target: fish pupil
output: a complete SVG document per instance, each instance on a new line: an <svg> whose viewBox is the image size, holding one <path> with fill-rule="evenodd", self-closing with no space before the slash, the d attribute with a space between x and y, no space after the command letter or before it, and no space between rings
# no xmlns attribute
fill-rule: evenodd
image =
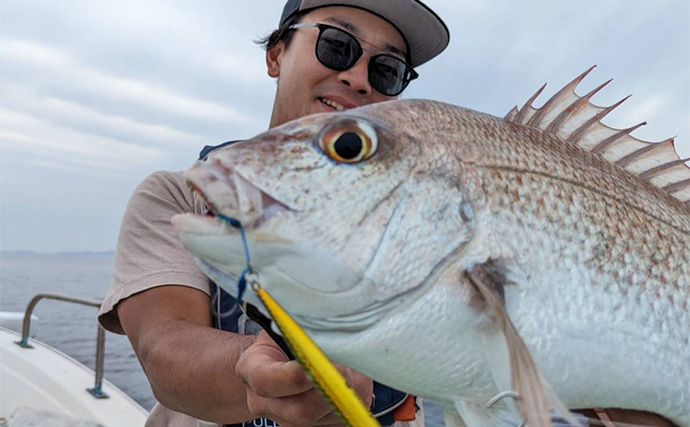
<svg viewBox="0 0 690 427"><path fill-rule="evenodd" d="M356 158L361 153L363 144L360 136L353 132L346 132L339 136L334 145L335 152L342 158L347 160Z"/></svg>

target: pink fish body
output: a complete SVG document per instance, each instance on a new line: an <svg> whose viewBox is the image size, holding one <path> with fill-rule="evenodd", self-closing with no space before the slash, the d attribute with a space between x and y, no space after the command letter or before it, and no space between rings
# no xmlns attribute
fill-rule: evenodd
<svg viewBox="0 0 690 427"><path fill-rule="evenodd" d="M246 226L249 248L263 285L333 359L391 386L442 403L449 423L473 425L516 425L526 418L533 426L549 424L547 410L560 407L555 395L566 408L613 407L652 411L682 426L690 426L690 169L676 154L671 140L655 144L637 140L626 130L611 129L599 122L611 109L590 104L591 93L580 98L573 91L586 72L537 110L531 106L532 100L503 119L434 101L406 100L372 105L340 113L307 116L215 153L185 173L190 185L204 197L212 212L239 219ZM173 220L183 242L209 276L230 293L235 293L237 278L246 265L239 233L214 217L185 214ZM521 395L516 407L508 397L487 408L491 398L509 389ZM251 294L248 301L260 306Z"/></svg>

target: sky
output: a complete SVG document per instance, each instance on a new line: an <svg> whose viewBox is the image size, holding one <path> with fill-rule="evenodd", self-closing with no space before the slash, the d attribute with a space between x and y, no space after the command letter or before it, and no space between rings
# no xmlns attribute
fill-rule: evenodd
<svg viewBox="0 0 690 427"><path fill-rule="evenodd" d="M184 170L191 166L203 146L253 136L267 129L276 85L266 74L263 50L252 42L276 28L284 1L272 0L164 0L75 1L0 0L0 250L67 251L106 251L115 249L120 222L130 195L140 181L155 170ZM546 0L427 0L427 4L443 18L451 31L451 44L440 57L418 68L421 77L410 85L403 97L439 100L503 117L514 105L522 105L544 82L549 85L535 104L539 104L591 65L598 65L577 90L581 95L611 77L615 80L592 100L599 105L609 105L628 95L634 95L603 121L620 129L646 120L648 124L633 135L653 142L675 136L680 157L690 157L690 4L688 0L643 1L639 0L560 1Z"/></svg>

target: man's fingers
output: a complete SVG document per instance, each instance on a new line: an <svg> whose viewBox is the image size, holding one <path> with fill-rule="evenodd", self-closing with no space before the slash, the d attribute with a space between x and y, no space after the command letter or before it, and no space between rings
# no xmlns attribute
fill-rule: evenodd
<svg viewBox="0 0 690 427"><path fill-rule="evenodd" d="M289 361L277 344L268 338L269 341L259 335L255 343L246 349L236 365L236 372L251 391L260 397L269 398L275 398L294 395L304 392L313 388L312 384L307 378L298 362L294 361Z"/></svg>
<svg viewBox="0 0 690 427"><path fill-rule="evenodd" d="M313 389L313 385L306 376L298 362L294 361L287 362L268 362L260 368L248 372L246 379L247 386L258 395L265 398L277 398L295 395Z"/></svg>
<svg viewBox="0 0 690 427"><path fill-rule="evenodd" d="M258 417L266 417L286 426L303 426L308 425L329 426L339 425L340 421L327 402L314 387L298 362L289 360L279 346L263 331L250 347L246 348L236 366L236 372L245 383L247 390L247 404L250 411ZM366 406L371 405L373 390L372 380L343 365L335 364L348 383L360 397Z"/></svg>
<svg viewBox="0 0 690 427"><path fill-rule="evenodd" d="M303 426L310 425L324 425L337 424L339 420L332 412L330 405L320 394L316 389L312 389L296 395L279 398L268 399L259 397L255 395L248 395L248 407L252 413L259 414L275 421L282 426L287 425ZM329 418L329 414L334 416Z"/></svg>
<svg viewBox="0 0 690 427"><path fill-rule="evenodd" d="M356 392L366 407L370 407L373 399L373 381L369 378L363 375L351 368L334 362L334 365L346 380L348 386Z"/></svg>
<svg viewBox="0 0 690 427"><path fill-rule="evenodd" d="M341 420L339 416L334 412L330 412L315 422L314 421L314 425L322 426L326 426L337 425L341 426L343 425Z"/></svg>

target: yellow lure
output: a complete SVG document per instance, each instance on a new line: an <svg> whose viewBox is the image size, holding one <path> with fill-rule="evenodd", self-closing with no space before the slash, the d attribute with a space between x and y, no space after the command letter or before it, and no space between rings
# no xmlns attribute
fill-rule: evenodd
<svg viewBox="0 0 690 427"><path fill-rule="evenodd" d="M353 390L346 383L345 379L313 341L280 305L256 282L251 286L266 308L298 360L310 375L314 383L331 405L344 423L350 427L380 427L380 425Z"/></svg>

